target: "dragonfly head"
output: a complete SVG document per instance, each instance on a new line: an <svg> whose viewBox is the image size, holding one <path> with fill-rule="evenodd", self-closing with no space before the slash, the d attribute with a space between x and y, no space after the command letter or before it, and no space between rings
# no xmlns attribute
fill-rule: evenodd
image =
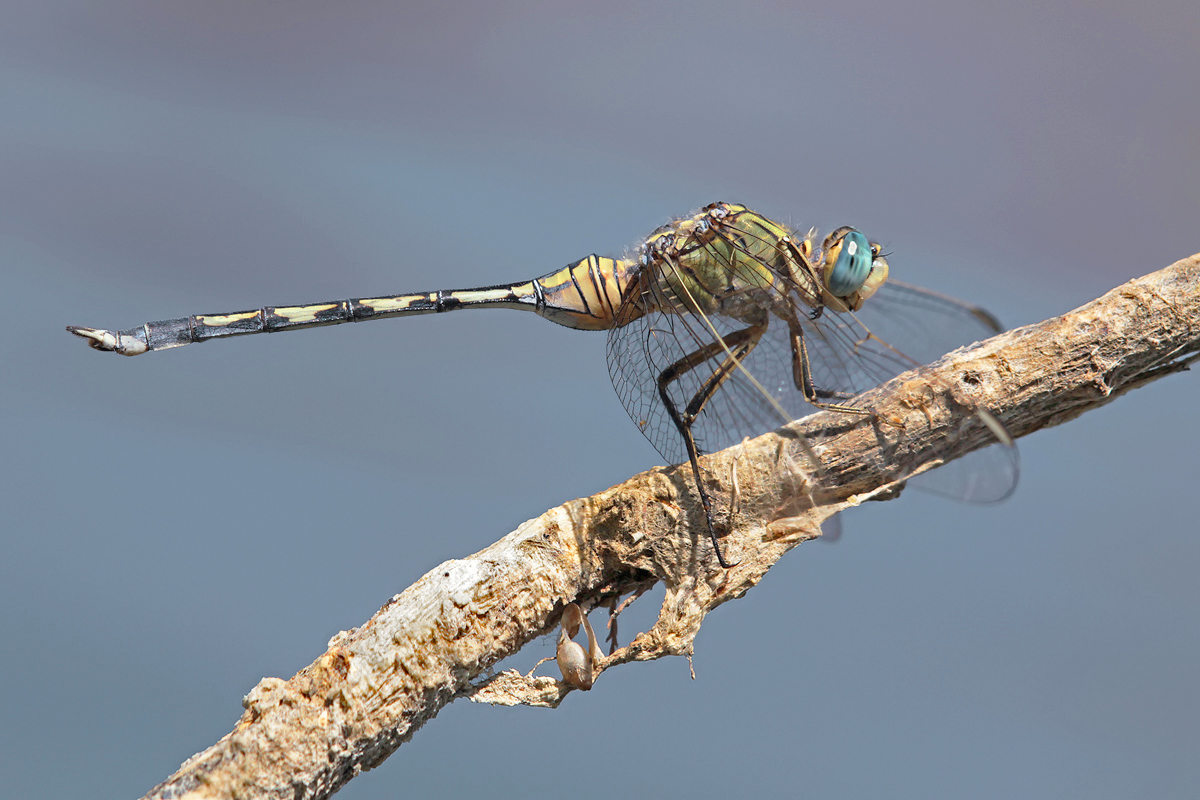
<svg viewBox="0 0 1200 800"><path fill-rule="evenodd" d="M823 246L823 279L827 305L838 311L848 310L857 311L868 298L888 279L888 264L877 243L869 242L860 231L845 225L827 236Z"/></svg>

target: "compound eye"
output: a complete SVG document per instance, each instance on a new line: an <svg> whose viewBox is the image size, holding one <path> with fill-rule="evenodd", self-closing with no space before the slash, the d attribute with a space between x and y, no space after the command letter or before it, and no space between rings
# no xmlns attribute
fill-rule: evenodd
<svg viewBox="0 0 1200 800"><path fill-rule="evenodd" d="M871 246L865 236L857 230L851 229L830 248L827 257L836 255L836 260L827 280L827 288L834 297L847 297L860 289L870 274L875 255Z"/></svg>

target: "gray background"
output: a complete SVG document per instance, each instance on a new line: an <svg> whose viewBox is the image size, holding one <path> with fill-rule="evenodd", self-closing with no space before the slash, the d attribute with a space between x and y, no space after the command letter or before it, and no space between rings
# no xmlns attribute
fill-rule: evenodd
<svg viewBox="0 0 1200 800"><path fill-rule="evenodd" d="M463 314L215 343L131 360L93 353L62 331L65 324L128 328L150 319L383 293L463 287L536 276L592 252L618 254L664 221L717 199L743 202L802 228L854 223L885 244L896 276L984 303L1012 326L1064 312L1127 280L1200 250L1200 5L1180 3L780 3L269 3L37 2L0 7L0 285L3 295L0 611L1 793L12 798L137 797L232 727L244 694L263 676L287 677L319 655L331 634L366 620L386 599L443 560L472 553L552 505L595 492L659 462L613 396L604 364L604 339L510 312ZM744 599L712 614L698 639L694 682L682 658L615 670L556 712L453 704L377 771L354 780L341 797L610 795L724 797L736 792L817 797L1195 797L1200 791L1198 586L1196 376L1170 377L1068 425L1022 439L1024 483L1009 503L969 508L914 494L851 515L841 543L800 547ZM624 639L652 617L653 597L624 622ZM551 649L546 640L513 660L525 670Z"/></svg>

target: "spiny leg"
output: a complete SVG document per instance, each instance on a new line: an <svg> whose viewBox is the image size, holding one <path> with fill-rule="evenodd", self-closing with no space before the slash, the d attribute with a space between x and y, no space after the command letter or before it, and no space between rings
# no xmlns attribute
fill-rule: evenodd
<svg viewBox="0 0 1200 800"><path fill-rule="evenodd" d="M733 333L718 341L712 342L673 363L660 374L658 381L659 395L674 425L684 440L697 489L704 510L712 544L719 563L725 569L735 566L726 561L721 551L712 514L712 502L704 486L698 461L699 453L690 428L709 400L759 341L767 327L765 322ZM724 353L726 357L691 400L681 414L667 392L668 386L690 371Z"/></svg>
<svg viewBox="0 0 1200 800"><path fill-rule="evenodd" d="M851 395L817 387L812 378L807 349L802 328L797 317L793 314L788 319L793 361L793 382L802 393L808 403L823 410L832 410L864 416L871 414L867 410L839 403L827 402L824 398L848 399Z"/></svg>

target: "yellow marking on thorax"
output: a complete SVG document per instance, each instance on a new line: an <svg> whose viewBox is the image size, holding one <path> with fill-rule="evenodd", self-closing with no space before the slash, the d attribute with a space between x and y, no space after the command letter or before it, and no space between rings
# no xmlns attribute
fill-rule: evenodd
<svg viewBox="0 0 1200 800"><path fill-rule="evenodd" d="M299 322L314 321L318 313L335 308L339 304L333 303L329 304L294 307L277 307L273 310L275 314L295 322Z"/></svg>
<svg viewBox="0 0 1200 800"><path fill-rule="evenodd" d="M220 315L211 315L197 316L197 320L202 324L212 327L218 327L233 324L237 322L255 318L259 314L258 310L236 314Z"/></svg>

